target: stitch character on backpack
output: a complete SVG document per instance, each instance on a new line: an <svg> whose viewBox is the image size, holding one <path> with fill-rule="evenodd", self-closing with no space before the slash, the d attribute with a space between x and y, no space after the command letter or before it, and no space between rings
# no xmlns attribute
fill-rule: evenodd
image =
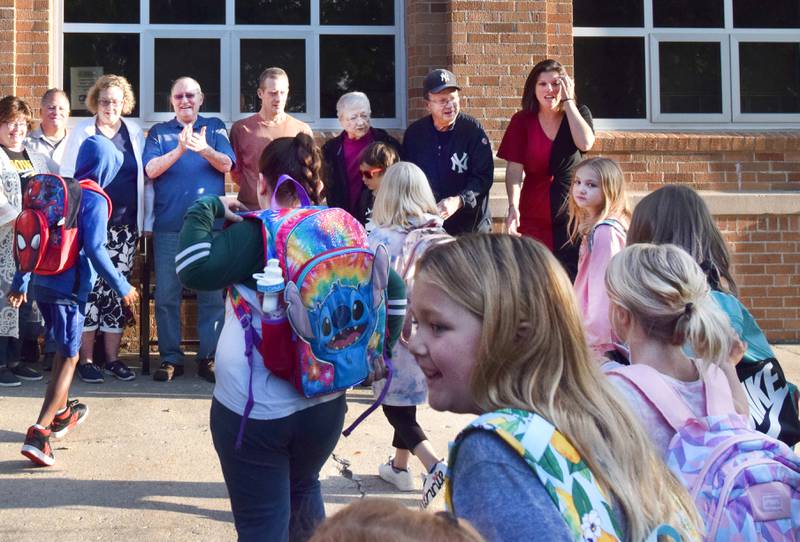
<svg viewBox="0 0 800 542"><path fill-rule="evenodd" d="M253 338L251 347L258 348L266 368L291 383L307 398L344 390L366 380L375 369L382 366L384 332L386 324L385 290L388 282L388 257L385 250L370 252L364 227L342 209L309 206L310 201L301 186L288 176L282 176L274 192L286 182L295 183L302 207L298 208L260 211L243 215L247 219L260 221L264 230L266 260L277 259L287 284L284 293L285 302L277 313L261 314L258 303L246 302L251 297L243 285L233 287L234 307L244 327L260 320L260 337Z"/></svg>
<svg viewBox="0 0 800 542"><path fill-rule="evenodd" d="M79 252L78 235L78 213L83 195L83 190L89 190L102 196L107 200L109 217L111 212L111 200L95 181L86 179L79 181L50 174L38 174L28 182L23 198L22 211L15 221L14 244L14 256L19 271L25 273L34 272L40 275L54 275L60 273L74 265Z"/></svg>
<svg viewBox="0 0 800 542"><path fill-rule="evenodd" d="M631 215L625 191L623 173L615 161L605 158L592 158L582 162L576 170L567 205L569 219L568 226L571 242L576 243L580 239L578 269L574 284L574 288L590 346L597 357L614 350L615 341L608 317L608 301L604 281L606 268L611 258L625 247L626 232Z"/></svg>
<svg viewBox="0 0 800 542"><path fill-rule="evenodd" d="M606 283L612 306L611 318L615 331L630 349L630 367L611 362L602 367L637 414L669 467L682 481L693 497L706 526L705 539L709 541L800 541L800 458L784 443L754 430L748 423L748 402L733 365L740 360L744 347L735 337L726 316L713 300L703 271L690 255L675 245L634 244L614 257L608 267ZM682 348L686 342L700 358L688 358Z"/></svg>

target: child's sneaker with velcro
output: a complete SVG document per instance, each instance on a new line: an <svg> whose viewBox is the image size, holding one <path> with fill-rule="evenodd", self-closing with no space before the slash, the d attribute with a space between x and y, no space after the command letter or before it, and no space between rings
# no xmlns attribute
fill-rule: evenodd
<svg viewBox="0 0 800 542"><path fill-rule="evenodd" d="M51 466L55 462L50 442L51 431L38 425L33 425L28 429L23 447L20 452L35 464L41 466Z"/></svg>
<svg viewBox="0 0 800 542"><path fill-rule="evenodd" d="M447 464L443 461L438 462L424 478L422 501L421 507L424 509L429 507L430 505L443 490L445 483L445 479L447 471Z"/></svg>
<svg viewBox="0 0 800 542"><path fill-rule="evenodd" d="M53 436L57 438L61 438L74 428L85 420L88 414L88 408L85 404L81 403L76 399L69 400L65 411L55 416L50 426L51 431Z"/></svg>

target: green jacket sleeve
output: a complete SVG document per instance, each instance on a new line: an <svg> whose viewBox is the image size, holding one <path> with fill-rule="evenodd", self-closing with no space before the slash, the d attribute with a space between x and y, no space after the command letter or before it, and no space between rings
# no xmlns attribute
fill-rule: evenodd
<svg viewBox="0 0 800 542"><path fill-rule="evenodd" d="M388 343L385 348L388 352L392 351L400 336L405 318L406 312L406 288L403 280L395 270L390 268L387 290L387 333Z"/></svg>
<svg viewBox="0 0 800 542"><path fill-rule="evenodd" d="M252 274L260 271L264 264L264 251L260 224L256 221L248 220L233 224L220 232L211 232L215 218L223 218L225 210L220 200L214 196L207 196L197 200L187 211L179 238L179 246L176 258L176 271L182 284L189 288L197 290L217 290L239 282L255 287Z"/></svg>

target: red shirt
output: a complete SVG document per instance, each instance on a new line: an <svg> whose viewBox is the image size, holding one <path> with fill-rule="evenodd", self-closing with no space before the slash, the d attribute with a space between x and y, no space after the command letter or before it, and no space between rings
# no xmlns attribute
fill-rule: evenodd
<svg viewBox="0 0 800 542"><path fill-rule="evenodd" d="M551 206L551 187L554 178L550 171L550 159L553 141L548 138L541 127L536 113L521 110L512 117L501 142L497 155L505 160L522 164L525 176L521 191L519 204L520 224L518 231L522 234L535 238L553 250L553 216L560 210Z"/></svg>

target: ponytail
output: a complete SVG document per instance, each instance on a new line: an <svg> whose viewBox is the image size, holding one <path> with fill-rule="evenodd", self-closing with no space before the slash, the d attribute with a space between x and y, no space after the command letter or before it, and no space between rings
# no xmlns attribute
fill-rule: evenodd
<svg viewBox="0 0 800 542"><path fill-rule="evenodd" d="M320 152L312 137L305 133L300 132L294 137L284 137L273 140L263 151L259 161L259 170L266 180L268 186L274 191L277 182L281 175L288 175L298 182L307 192L313 204L320 204L320 189L319 172L321 163ZM281 186L277 195L278 199L292 199L296 197L294 185L288 183Z"/></svg>
<svg viewBox="0 0 800 542"><path fill-rule="evenodd" d="M711 297L705 275L700 267L687 252L675 245L636 244L628 247L611 259L606 276L606 285L610 301L630 312L634 320L640 323L651 338L674 345L689 345L695 354L706 362L718 364L726 360L732 344L732 333L728 319Z"/></svg>

